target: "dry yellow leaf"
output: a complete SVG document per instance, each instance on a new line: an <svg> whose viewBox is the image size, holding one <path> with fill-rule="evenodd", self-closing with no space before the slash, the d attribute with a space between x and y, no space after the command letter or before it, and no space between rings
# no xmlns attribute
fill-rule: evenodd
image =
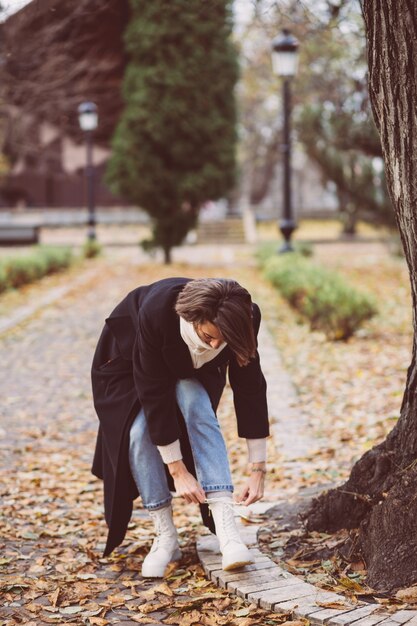
<svg viewBox="0 0 417 626"><path fill-rule="evenodd" d="M363 587L358 583L354 580L346 576L341 576L338 580L343 586L344 587L350 590L361 592L365 591Z"/></svg>
<svg viewBox="0 0 417 626"><path fill-rule="evenodd" d="M60 587L57 587L54 592L48 595L48 597L50 600L52 606L55 607L56 607L58 599L60 592Z"/></svg>
<svg viewBox="0 0 417 626"><path fill-rule="evenodd" d="M169 596L174 596L174 592L172 590L166 582L164 582L159 585L153 588L154 593L160 593Z"/></svg>
<svg viewBox="0 0 417 626"><path fill-rule="evenodd" d="M141 624L145 624L149 625L149 617L145 616L136 615L132 614L134 615L129 615L129 619L137 623Z"/></svg>
<svg viewBox="0 0 417 626"><path fill-rule="evenodd" d="M128 601L134 598L130 595L123 596L125 595L119 594L115 594L113 595L108 595L106 599L107 603L111 604L113 606L118 606L124 604Z"/></svg>
<svg viewBox="0 0 417 626"><path fill-rule="evenodd" d="M417 585L406 588L402 589L400 589L396 594L396 598L403 601L409 602L416 601L417 599Z"/></svg>
<svg viewBox="0 0 417 626"><path fill-rule="evenodd" d="M184 613L172 615L167 618L163 619L163 623L173 625L187 626L191 626L195 625L202 624L202 616L200 612L196 610L192 610L192 611Z"/></svg>
<svg viewBox="0 0 417 626"><path fill-rule="evenodd" d="M110 623L109 622L109 621L104 618L96 617L89 617L89 621L91 625L96 626L105 626Z"/></svg>
<svg viewBox="0 0 417 626"><path fill-rule="evenodd" d="M150 602L144 603L138 606L137 609L141 612L147 614L151 612L161 610L170 606L171 605L171 601L167 601L163 602Z"/></svg>
<svg viewBox="0 0 417 626"><path fill-rule="evenodd" d="M169 578L178 568L178 567L177 563L173 562L171 562L167 567L165 571L164 578ZM185 574L185 578L187 575L189 574Z"/></svg>
<svg viewBox="0 0 417 626"><path fill-rule="evenodd" d="M317 601L315 604L318 606L325 608L340 609L344 609L348 610L353 608L353 607L342 601L337 601L323 602Z"/></svg>
<svg viewBox="0 0 417 626"><path fill-rule="evenodd" d="M221 616L216 612L211 611L209 612L205 612L201 617L201 624L204 626L224 626L231 623L230 620L230 616L227 615ZM241 626L241 622L239 619L239 626Z"/></svg>

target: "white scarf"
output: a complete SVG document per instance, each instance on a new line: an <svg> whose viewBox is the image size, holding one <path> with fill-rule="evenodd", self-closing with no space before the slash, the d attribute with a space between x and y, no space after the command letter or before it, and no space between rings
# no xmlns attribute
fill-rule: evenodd
<svg viewBox="0 0 417 626"><path fill-rule="evenodd" d="M182 338L187 345L188 346L193 363L194 368L197 369L206 363L214 359L224 348L227 345L225 341L217 348L213 348L201 340L194 328L193 323L187 321L180 317L180 333Z"/></svg>

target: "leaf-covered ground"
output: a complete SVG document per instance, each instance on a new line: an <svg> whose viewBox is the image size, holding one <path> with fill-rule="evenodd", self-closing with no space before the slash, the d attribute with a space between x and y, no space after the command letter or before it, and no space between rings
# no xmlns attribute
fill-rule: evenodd
<svg viewBox="0 0 417 626"><path fill-rule="evenodd" d="M194 550L194 538L202 528L197 510L175 499L174 510L184 552L184 561L161 582L144 581L140 575L141 560L151 544L152 529L138 500L126 540L108 559L100 558L107 532L103 518L101 484L90 473L97 422L91 402L89 372L92 355L104 318L130 288L170 275L207 276L232 276L249 288L259 303L299 393L297 409L309 418L312 454L301 460L304 468L294 476L282 467L270 441L266 499L288 494L289 503L297 490L315 488L345 479L355 458L384 437L397 419L410 356L411 320L407 274L402 260L390 257L378 244L351 247L330 245L315 248L318 259L341 270L354 283L376 294L381 313L347 343L328 343L320 333L310 333L306 325L298 323L293 313L270 286L260 279L253 266L242 264L217 267L178 264L166 269L157 263L139 264L130 260L127 254L93 261L98 270L97 277L68 293L59 303L50 306L14 330L0 337L2 360L0 387L2 402L0 425L1 554L0 559L0 625L25 624L29 626L53 623L98 624L227 624L239 626L283 623L290 616L269 614L218 589L205 579ZM296 537L287 567L315 583L359 596L363 590L364 563L348 564L334 556L334 548L343 537L310 535L302 545L296 542L303 530L288 531L277 521L269 531L268 549L278 561L289 538ZM237 439L230 391L225 392L219 416L229 448L236 487L243 481L246 465L246 443ZM10 314L17 305L29 303L49 287L44 281L21 294L8 294L2 313ZM54 286L72 279L67 273L54 279ZM321 554L311 562L305 550Z"/></svg>
<svg viewBox="0 0 417 626"><path fill-rule="evenodd" d="M151 543L153 531L138 500L126 540L109 558L101 559L106 533L103 515L101 483L90 473L97 423L91 401L89 372L93 351L104 320L115 305L130 289L169 275L212 276L230 274L231 270L180 266L164 268L157 264L142 265L132 262L127 254L93 261L98 272L90 281L75 287L60 301L48 307L0 338L2 357L0 383L2 403L0 422L0 490L2 501L0 513L0 625L24 624L28 626L47 624L182 624L253 626L260 623L273 625L285 622L290 616L271 614L232 596L207 581L199 564L194 546L195 535L202 530L197 507L187 506L177 499L174 504L176 523L179 528L184 557L178 568L172 570L163 581L145 581L140 576L141 562ZM239 483L245 470L242 442L236 443L231 397L226 392L222 409L222 419L231 450L233 467ZM12 314L14 307L29 304L50 287L42 281L19 294L7 294L2 314ZM74 274L66 273L54 278L53 286L70 282Z"/></svg>

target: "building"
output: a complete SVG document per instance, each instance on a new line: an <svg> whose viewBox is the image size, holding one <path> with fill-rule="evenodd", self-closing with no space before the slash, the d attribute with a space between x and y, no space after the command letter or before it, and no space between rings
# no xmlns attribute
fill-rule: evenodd
<svg viewBox="0 0 417 626"><path fill-rule="evenodd" d="M129 0L43 0L34 0L0 25L2 151L12 167L0 186L0 206L78 207L84 205L84 176L85 154L84 138L78 124L77 106L87 100L97 103L99 114L99 126L94 136L97 203L103 206L122 204L122 200L113 196L102 181L109 152L110 140L122 108L121 87L126 61L123 43L123 34L129 19Z"/></svg>

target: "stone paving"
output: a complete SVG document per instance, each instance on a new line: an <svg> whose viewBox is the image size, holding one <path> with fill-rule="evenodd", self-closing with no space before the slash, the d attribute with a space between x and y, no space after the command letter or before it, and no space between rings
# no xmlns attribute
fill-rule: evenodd
<svg viewBox="0 0 417 626"><path fill-rule="evenodd" d="M106 623L134 624L132 613L138 616L137 606L146 601L147 595L160 581L146 581L139 576L141 562L150 538L149 531L142 531L141 518L146 514L136 506L128 539L112 559L99 559L106 531L103 518L101 484L89 472L94 447L97 419L92 408L89 372L93 351L104 320L113 306L132 288L144 281L156 280L171 273L157 262L153 265L136 249L113 250L97 267L84 269L76 280L68 281L64 274L61 284L47 292L41 290L41 300L36 294L1 319L0 349L2 356L0 378L0 495L2 499L0 549L0 626L22 623L38 626L49 623L67 623L71 618L64 611L77 610L77 601L56 604L53 594L79 592L88 583L98 610L111 598L116 598L114 608L106 613ZM185 576L199 566L195 550L188 547L178 575ZM233 264L233 255L203 251L206 264L218 267L219 259L224 265ZM153 612L144 623L155 624L167 612ZM177 265L176 272L185 274L199 271ZM188 517L190 526L200 524L197 513ZM189 527L180 533L185 543L192 534ZM182 590L173 600L187 601L187 594ZM85 618L74 616L71 623L85 623ZM196 262L202 261L195 253Z"/></svg>
<svg viewBox="0 0 417 626"><path fill-rule="evenodd" d="M27 455L35 447L54 463L54 455L71 447L77 448L88 433L92 446L78 453L82 462L90 464L93 443L95 418L89 395L89 369L91 357L102 321L109 311L109 303L117 302L132 285L132 276L138 271L138 256L128 262L124 253L124 262L118 266L114 261L104 262L100 273L86 271L80 278L77 285L70 285L49 295L42 303L36 302L2 322L4 331L0 339L2 354L2 373L0 377L0 394L3 400L0 418L0 468L5 476L10 476L28 462ZM242 535L253 551L255 564L231 573L222 572L217 540L213 535L202 535L197 542L198 553L207 576L217 584L252 603L280 612L284 610L292 611L295 617L307 617L314 624L369 626L376 624L387 626L402 624L417 625L417 611L400 611L390 615L379 612L379 605L360 604L341 609L328 608L318 605L337 601L346 605L346 598L319 589L290 574L259 551L257 544L258 525L242 526ZM273 435L284 464L296 473L300 466L300 459L321 443L310 439L306 427L292 406L296 393L285 371L267 329L263 324L260 339L263 366L269 385L269 402L273 423ZM246 252L246 248L203 249L195 247L178 253L179 262L191 259L199 263L232 265ZM103 563L99 571L100 579L106 582L106 590L97 594L98 601L109 594L123 591L122 582L137 580L138 565L127 570L120 566L108 567L108 563ZM110 623L135 624L129 618L130 611L154 582L142 580L136 588L138 597L125 596L125 602L106 616ZM18 615L21 623L31 623L23 604L7 602L0 611L0 619ZM45 541L31 544L29 540L21 559L33 556L33 549L46 560L52 543ZM254 512L261 512L276 505L285 495L276 493L272 501L252 506ZM97 520L102 517L101 508L97 502ZM38 618L36 624L50 623ZM17 529L22 522L20 518L16 522ZM65 545L65 537L59 545Z"/></svg>

